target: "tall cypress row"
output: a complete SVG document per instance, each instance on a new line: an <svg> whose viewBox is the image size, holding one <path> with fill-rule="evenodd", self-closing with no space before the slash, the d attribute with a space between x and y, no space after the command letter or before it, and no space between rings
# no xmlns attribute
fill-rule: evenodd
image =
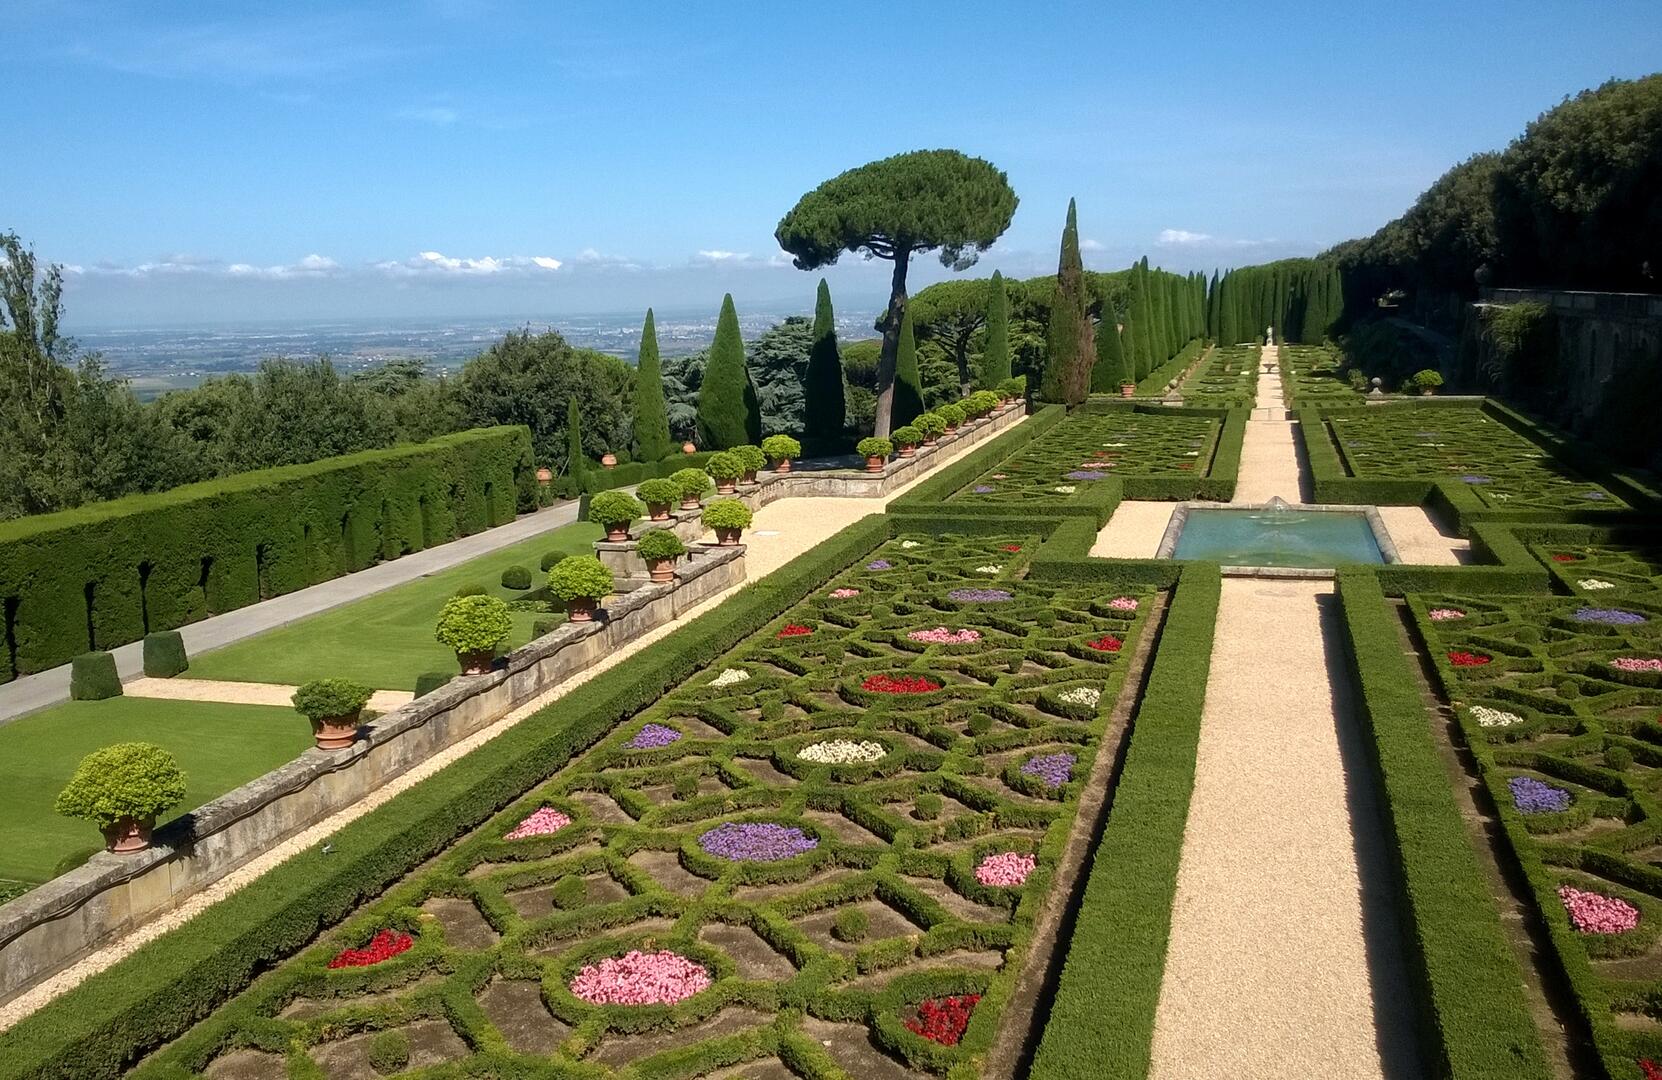
<svg viewBox="0 0 1662 1080"><path fill-rule="evenodd" d="M1116 323L1115 314L1105 303L1103 317L1097 326L1095 340L1096 360L1092 369L1090 389L1093 393L1118 393L1122 382L1135 382L1128 367L1121 332Z"/></svg>
<svg viewBox="0 0 1662 1080"><path fill-rule="evenodd" d="M649 309L645 317L635 376L633 408L633 430L637 459L644 461L656 461L668 456L672 450L653 310Z"/></svg>
<svg viewBox="0 0 1662 1080"><path fill-rule="evenodd" d="M903 315L897 352L895 386L892 414L892 426L898 427L909 423L924 411L923 390L916 354L915 338L911 311L908 305Z"/></svg>
<svg viewBox="0 0 1662 1080"><path fill-rule="evenodd" d="M1083 401L1089 390L1091 368L1096 360L1079 248L1075 202L1071 198L1061 241L1056 286L1047 335L1047 359L1040 395L1044 400L1062 402L1072 407Z"/></svg>
<svg viewBox="0 0 1662 1080"><path fill-rule="evenodd" d="M1139 359L1138 382L1147 377L1162 362L1156 355L1157 346L1153 331L1154 323L1154 310L1150 294L1151 286L1146 256L1134 268L1137 285L1137 304L1133 316L1134 324L1138 336L1137 345Z"/></svg>
<svg viewBox="0 0 1662 1080"><path fill-rule="evenodd" d="M1011 362L1008 337L1008 297L1001 273L995 269L989 287L985 345L983 353L979 386L983 389L995 389L999 383L1011 378Z"/></svg>
<svg viewBox="0 0 1662 1080"><path fill-rule="evenodd" d="M828 283L823 277L819 282L809 358L804 381L804 435L806 439L820 443L835 441L842 436L846 420L844 378L836 335L834 315Z"/></svg>
<svg viewBox="0 0 1662 1080"><path fill-rule="evenodd" d="M721 450L741 445L758 443L761 437L759 404L747 370L741 333L731 295L727 294L724 299L698 398L698 426L702 449Z"/></svg>

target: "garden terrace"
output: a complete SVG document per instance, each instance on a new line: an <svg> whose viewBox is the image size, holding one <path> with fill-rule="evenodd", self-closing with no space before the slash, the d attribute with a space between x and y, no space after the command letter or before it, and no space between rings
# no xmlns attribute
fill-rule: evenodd
<svg viewBox="0 0 1662 1080"><path fill-rule="evenodd" d="M1261 349L1253 344L1216 347L1178 389L1185 405L1214 408L1250 407L1255 400Z"/></svg>
<svg viewBox="0 0 1662 1080"><path fill-rule="evenodd" d="M704 1069L773 1055L806 1077L837 1067L858 1075L897 1076L980 1060L994 1048L1018 977L1052 942L1034 937L1084 787L1105 781L1103 732L1155 597L1019 579L1033 536L958 537L903 534L870 551L697 674L612 729L591 749L154 1057L141 1076L278 1065L274 1050L329 1063L366 1053L367 1032L396 1027L433 1056L489 1071L540 1053L557 1062ZM631 951L676 953L703 969L662 1005L594 1004L595 994L625 993L628 981L604 961ZM978 994L960 1041L942 1043L915 1034L924 1001ZM360 968L330 961L391 929L385 960Z"/></svg>
<svg viewBox="0 0 1662 1080"><path fill-rule="evenodd" d="M1359 390L1351 386L1345 373L1341 371L1343 356L1336 347L1283 345L1279 350L1279 360L1288 406L1294 408L1309 406L1350 406L1363 403L1367 397L1366 389Z"/></svg>

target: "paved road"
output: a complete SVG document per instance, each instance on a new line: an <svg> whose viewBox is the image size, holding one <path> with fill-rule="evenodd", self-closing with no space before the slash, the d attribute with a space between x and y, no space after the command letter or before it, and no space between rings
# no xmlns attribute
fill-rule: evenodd
<svg viewBox="0 0 1662 1080"><path fill-rule="evenodd" d="M278 597L180 627L188 656L207 651L363 598L577 521L577 501L566 501L520 517L513 522ZM0 725L34 711L69 700L70 668L69 664L0 684ZM142 676L142 643L135 642L112 650L123 681Z"/></svg>

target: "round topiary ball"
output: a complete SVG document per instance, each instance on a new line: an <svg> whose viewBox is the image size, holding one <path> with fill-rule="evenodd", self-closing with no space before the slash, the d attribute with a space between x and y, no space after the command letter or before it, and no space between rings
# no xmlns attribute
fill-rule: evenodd
<svg viewBox="0 0 1662 1080"><path fill-rule="evenodd" d="M532 579L531 571L527 568L517 564L506 567L501 576L501 585L505 588L520 591L531 589Z"/></svg>

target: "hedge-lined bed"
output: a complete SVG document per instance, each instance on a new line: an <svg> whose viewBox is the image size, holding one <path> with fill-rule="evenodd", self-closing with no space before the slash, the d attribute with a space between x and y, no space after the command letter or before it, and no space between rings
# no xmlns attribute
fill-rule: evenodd
<svg viewBox="0 0 1662 1080"><path fill-rule="evenodd" d="M1179 352L1168 361L1152 371L1136 384L1135 393L1139 396L1160 396L1166 393L1168 384L1183 375L1207 347L1203 338L1190 339Z"/></svg>
<svg viewBox="0 0 1662 1080"><path fill-rule="evenodd" d="M1289 406L1294 408L1325 405L1348 406L1362 404L1367 396L1366 388L1359 390L1351 386L1346 375L1341 372L1344 356L1336 346L1282 345L1279 349L1279 364Z"/></svg>
<svg viewBox="0 0 1662 1080"><path fill-rule="evenodd" d="M1662 835L1662 723L1662 608L1652 599L1593 600L1583 597L1495 597L1418 595L1408 598L1418 629L1430 650L1443 692L1451 703L1513 852L1523 869L1559 964L1590 1029L1604 1068L1615 1080L1642 1080L1645 1062L1662 1065L1662 963L1656 946L1662 926Z"/></svg>
<svg viewBox="0 0 1662 1080"><path fill-rule="evenodd" d="M1252 407L1256 400L1258 375L1261 357L1261 348L1250 345L1217 346L1179 389L1185 405L1221 408Z"/></svg>

